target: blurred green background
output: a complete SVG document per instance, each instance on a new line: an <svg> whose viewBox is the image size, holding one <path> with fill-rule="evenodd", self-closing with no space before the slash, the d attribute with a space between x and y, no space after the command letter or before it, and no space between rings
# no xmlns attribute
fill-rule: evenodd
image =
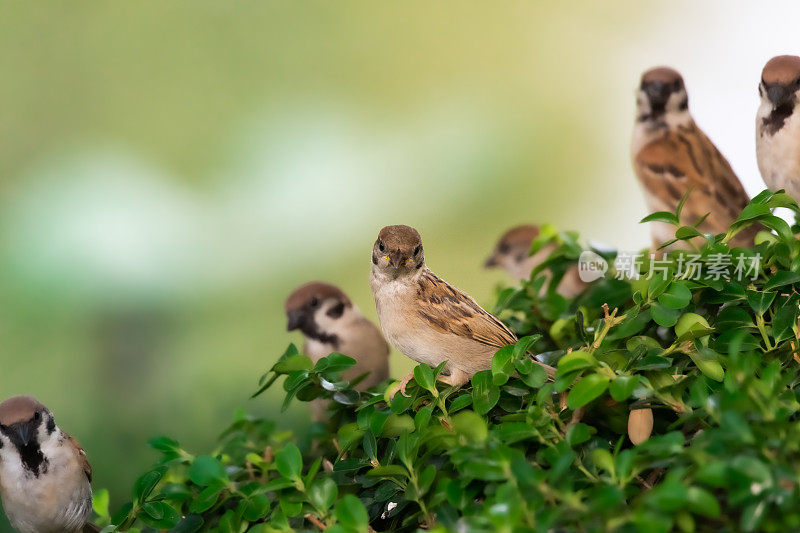
<svg viewBox="0 0 800 533"><path fill-rule="evenodd" d="M638 74L650 65L668 63L684 71L696 118L729 157L752 194L763 188L755 170L752 127L760 65L773 54L792 52L791 3L782 4L778 21L767 9L745 3L635 2L80 2L2 3L0 36L0 396L33 393L53 410L60 425L81 440L95 468L95 488L110 488L114 507L126 499L134 480L156 456L144 444L152 435L169 434L193 450L208 450L238 405L254 413L278 415L275 396L248 401L259 377L297 336L286 333L281 303L294 286L314 278L340 284L370 318L376 315L367 282L370 249L379 228L404 222L421 230L430 268L488 305L503 275L479 267L500 233L512 224L547 221L615 246L632 250L647 244L647 229L635 224L645 213L629 167L628 145ZM296 405L282 423L302 429L309 415ZM391 368L398 377L412 365L396 353Z"/></svg>

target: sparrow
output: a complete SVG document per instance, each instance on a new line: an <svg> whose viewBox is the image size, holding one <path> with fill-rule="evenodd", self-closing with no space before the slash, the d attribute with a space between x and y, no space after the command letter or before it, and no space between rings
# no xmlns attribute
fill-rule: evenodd
<svg viewBox="0 0 800 533"><path fill-rule="evenodd" d="M484 263L484 268L503 268L512 278L526 280L530 278L531 271L537 266L546 260L555 247L554 245L547 245L534 254L530 253L533 241L540 233L538 226L529 224L514 227L505 232L496 244L492 253ZM573 266L566 271L557 288L557 292L566 298L573 298L579 294L586 288L586 284L579 278L577 266ZM550 280L550 273L545 271L545 276Z"/></svg>
<svg viewBox="0 0 800 533"><path fill-rule="evenodd" d="M759 89L761 102L757 112L756 125L756 147L758 166L763 179L771 191L783 189L795 200L800 201L800 112L796 112L800 85L800 56L782 55L770 59L763 68Z"/></svg>
<svg viewBox="0 0 800 533"><path fill-rule="evenodd" d="M482 308L467 294L453 287L434 274L426 265L420 234L414 228L404 225L394 225L382 228L373 246L370 282L381 327L388 341L399 351L415 361L435 367L444 362L443 374L437 379L451 386L462 386L477 372L490 368L493 355L500 348L517 342L516 336L502 322ZM399 390L404 396L406 386L413 377L412 371L400 381Z"/></svg>
<svg viewBox="0 0 800 533"><path fill-rule="evenodd" d="M356 389L363 391L384 381L389 378L389 346L376 325L364 317L343 291L333 285L319 281L315 281L300 286L286 299L285 308L288 321L287 329L290 331L299 329L304 335L304 345L303 352L315 362L333 352L339 352L356 360L356 365L345 371L342 376L351 381L364 374L369 373L361 382L356 385Z"/></svg>
<svg viewBox="0 0 800 533"><path fill-rule="evenodd" d="M91 488L92 470L84 451L76 441L56 425L52 413L42 404L31 396L14 396L0 404L0 495L5 513L13 527L22 533L56 533L86 531L94 530L93 525L87 523L92 511L92 492Z"/></svg>
<svg viewBox="0 0 800 533"><path fill-rule="evenodd" d="M643 73L637 95L637 108L631 148L633 167L642 188L650 212L663 211L674 212L684 194L691 189L679 219L682 225L691 225L707 215L698 227L701 232L715 234L727 232L730 225L749 202L749 198L729 163L716 147L695 123L688 109L688 97L681 74L667 67L657 67ZM674 238L675 228L667 223L652 222L651 227L654 249ZM758 227L750 226L737 234L730 243L734 246L752 245ZM679 242L669 248L686 246Z"/></svg>

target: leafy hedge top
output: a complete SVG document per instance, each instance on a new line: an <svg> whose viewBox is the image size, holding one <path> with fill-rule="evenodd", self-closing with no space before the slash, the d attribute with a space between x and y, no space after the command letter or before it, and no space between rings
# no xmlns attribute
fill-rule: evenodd
<svg viewBox="0 0 800 533"><path fill-rule="evenodd" d="M291 346L260 382L258 394L284 376L285 402L330 398L329 421L312 426L311 443L301 451L290 432L277 430L274 423L239 414L209 455L194 456L168 437L150 441L163 458L135 484L131 501L110 518L102 503L97 507L108 530L146 528L186 531L265 532L298 530L340 532L437 530L486 531L694 531L783 531L800 529L800 406L798 402L800 245L788 224L771 214L772 207L798 207L784 194L763 193L755 198L725 236L702 236L694 226L679 227L676 214L659 213L647 218L674 223L679 239L702 238L696 252L705 264L725 253L736 259L760 255L761 264L753 281L680 274L685 254L670 253L666 277L636 280L607 278L596 282L573 302L544 287L544 270L552 271L551 289L582 251L575 234L545 230L533 249L555 242L558 248L521 286L500 291L494 312L523 337L518 343L498 350L490 369L475 374L470 385L456 390L436 382L437 369L419 364L407 398L399 394L390 401L384 390L359 394L339 374L354 361L338 353L314 363ZM754 250L729 249L727 242L739 229L758 222L775 233L761 232ZM527 352L558 366L553 382Z"/></svg>

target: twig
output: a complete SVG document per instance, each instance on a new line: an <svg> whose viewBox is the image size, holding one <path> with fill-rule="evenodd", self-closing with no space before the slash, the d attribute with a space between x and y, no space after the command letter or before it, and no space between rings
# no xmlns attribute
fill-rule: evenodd
<svg viewBox="0 0 800 533"><path fill-rule="evenodd" d="M582 418L585 413L585 407L581 407L573 411L571 418L568 424L567 423L567 428L569 428L580 422Z"/></svg>
<svg viewBox="0 0 800 533"><path fill-rule="evenodd" d="M327 526L315 516L311 513L307 513L305 516L306 520L307 519L311 522L321 530L323 531L327 529Z"/></svg>
<svg viewBox="0 0 800 533"><path fill-rule="evenodd" d="M613 311L609 312L609 307L607 303L605 303L601 306L604 312L604 323L602 329L596 334L595 339L591 346L588 348L591 353L599 347L611 328L624 320L626 315L618 317L616 315L618 308L614 308Z"/></svg>

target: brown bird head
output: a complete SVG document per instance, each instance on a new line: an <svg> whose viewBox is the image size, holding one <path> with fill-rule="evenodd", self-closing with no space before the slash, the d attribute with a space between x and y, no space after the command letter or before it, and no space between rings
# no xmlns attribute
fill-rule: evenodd
<svg viewBox="0 0 800 533"><path fill-rule="evenodd" d="M763 102L768 102L773 109L786 108L787 112L793 109L797 99L797 92L800 87L800 56L782 55L771 58L764 66L759 87L759 93Z"/></svg>
<svg viewBox="0 0 800 533"><path fill-rule="evenodd" d="M417 272L425 265L423 248L420 235L416 229L405 225L385 226L379 233L378 237L373 247L372 258L373 267L394 279Z"/></svg>
<svg viewBox="0 0 800 533"><path fill-rule="evenodd" d="M56 430L54 420L48 409L34 398L30 396L15 396L4 401L0 406L0 451L4 444L11 444L22 454L22 450L39 450L40 443Z"/></svg>
<svg viewBox="0 0 800 533"><path fill-rule="evenodd" d="M512 228L502 235L491 254L484 263L484 268L506 267L506 265L522 263L530 256L530 251L533 240L538 237L540 232L538 226L534 225L521 225Z"/></svg>
<svg viewBox="0 0 800 533"><path fill-rule="evenodd" d="M287 327L289 331L299 329L307 336L325 342L324 335L320 330L320 321L337 320L341 318L345 311L352 307L352 303L345 293L335 286L321 281L314 281L298 287L287 299L285 305L285 310L288 322Z"/></svg>
<svg viewBox="0 0 800 533"><path fill-rule="evenodd" d="M662 66L650 69L643 73L637 96L638 116L640 121L644 120L657 119L668 113L684 112L688 110L688 97L682 77L679 72L671 68Z"/></svg>

